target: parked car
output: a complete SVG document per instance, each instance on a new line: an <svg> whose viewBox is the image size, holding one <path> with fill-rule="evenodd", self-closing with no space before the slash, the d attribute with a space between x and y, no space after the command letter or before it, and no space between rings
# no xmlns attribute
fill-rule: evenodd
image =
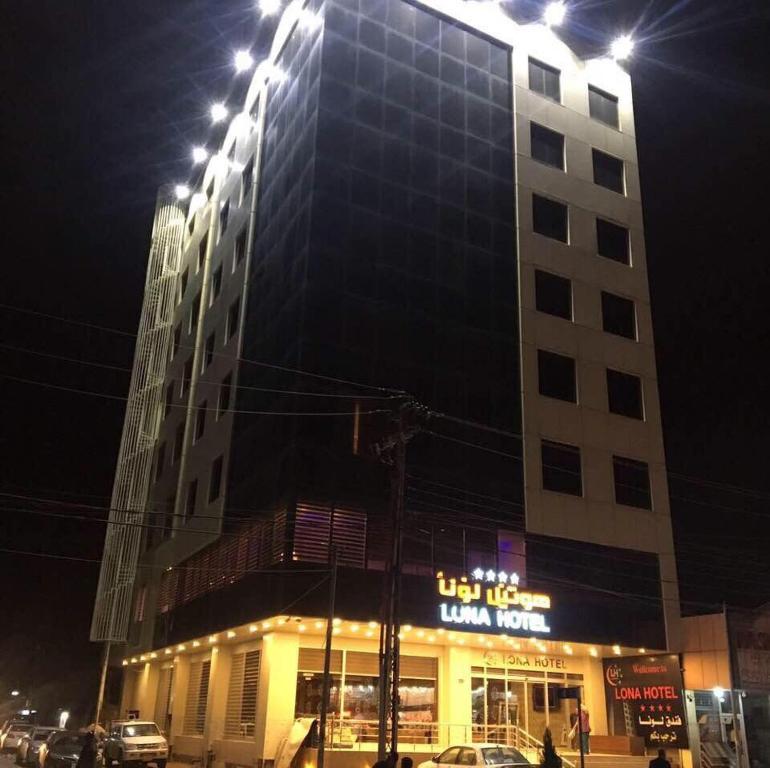
<svg viewBox="0 0 770 768"><path fill-rule="evenodd" d="M501 768L523 767L532 765L527 758L515 749L505 745L486 743L479 744L464 744L452 746L428 761L421 763L417 768L446 768L460 766L493 766Z"/></svg>
<svg viewBox="0 0 770 768"><path fill-rule="evenodd" d="M113 721L103 745L104 759L107 768L116 764L121 768L127 764L146 764L153 763L159 768L166 768L168 756L168 744L155 721L127 720L128 721Z"/></svg>
<svg viewBox="0 0 770 768"><path fill-rule="evenodd" d="M30 765L37 764L39 751L42 745L57 729L52 726L47 727L43 726L34 726L29 732L24 735L19 744L16 751L16 765Z"/></svg>
<svg viewBox="0 0 770 768"><path fill-rule="evenodd" d="M25 721L10 721L0 736L0 750L4 752L11 751L15 751L24 735L31 731L34 726L30 723Z"/></svg>
<svg viewBox="0 0 770 768"><path fill-rule="evenodd" d="M86 739L86 733L71 731L56 731L41 745L38 755L38 762L39 768L74 768L79 758Z"/></svg>

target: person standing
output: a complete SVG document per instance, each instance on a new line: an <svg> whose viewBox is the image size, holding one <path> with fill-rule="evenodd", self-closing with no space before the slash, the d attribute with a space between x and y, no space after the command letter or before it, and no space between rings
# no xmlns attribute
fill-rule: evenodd
<svg viewBox="0 0 770 768"><path fill-rule="evenodd" d="M666 756L666 753L664 749L659 749L658 752L657 757L649 762L649 768L671 768L671 765Z"/></svg>
<svg viewBox="0 0 770 768"><path fill-rule="evenodd" d="M85 735L81 752L76 764L76 768L95 768L97 751L97 746L94 732L88 731Z"/></svg>
<svg viewBox="0 0 770 768"><path fill-rule="evenodd" d="M588 708L584 706L580 708L580 726L583 754L590 754L590 734L591 730L590 725L590 717Z"/></svg>

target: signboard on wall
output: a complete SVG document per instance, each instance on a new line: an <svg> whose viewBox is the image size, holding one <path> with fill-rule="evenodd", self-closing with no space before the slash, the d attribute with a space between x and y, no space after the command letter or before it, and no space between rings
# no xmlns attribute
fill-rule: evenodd
<svg viewBox="0 0 770 768"><path fill-rule="evenodd" d="M677 654L666 654L658 656L643 656L603 659L604 682L610 732L614 735L640 736L644 738L646 746L660 748L688 748L688 741L680 660Z"/></svg>

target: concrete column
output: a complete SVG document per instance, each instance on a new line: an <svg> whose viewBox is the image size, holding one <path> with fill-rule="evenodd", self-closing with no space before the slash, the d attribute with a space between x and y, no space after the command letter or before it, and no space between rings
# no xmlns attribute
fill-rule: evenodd
<svg viewBox="0 0 770 768"><path fill-rule="evenodd" d="M128 710L137 708L135 702L137 686L137 680L140 672L137 669L124 669L123 687L121 695L121 699L119 713L119 718L124 718Z"/></svg>
<svg viewBox="0 0 770 768"><path fill-rule="evenodd" d="M471 743L472 739L471 727L472 719L471 653L469 649L450 646L446 648L441 678L439 682L439 711L438 718L440 723L439 744Z"/></svg>
<svg viewBox="0 0 770 768"><path fill-rule="evenodd" d="M607 707L605 697L603 667L601 659L587 658L585 663L584 674L584 688L585 704L588 708L591 728L592 733L598 735L608 735ZM570 711L574 711L575 705L572 701Z"/></svg>
<svg viewBox="0 0 770 768"><path fill-rule="evenodd" d="M139 709L139 718L152 720L154 714L158 688L159 670L159 664L147 661L141 670L138 677L135 695L135 709Z"/></svg>
<svg viewBox="0 0 770 768"><path fill-rule="evenodd" d="M222 738L224 733L224 725L230 677L232 658L232 649L227 647L214 647L212 651L204 736L204 752L214 748L214 742Z"/></svg>
<svg viewBox="0 0 770 768"><path fill-rule="evenodd" d="M187 695L189 683L190 669L190 658L187 656L180 656L175 659L174 664L173 694L171 708L171 724L169 730L169 742L173 745L176 739L182 732Z"/></svg>
<svg viewBox="0 0 770 768"><path fill-rule="evenodd" d="M264 636L262 647L261 668L255 734L257 759L273 760L279 743L288 733L294 720L298 662L299 636L292 634L271 633Z"/></svg>

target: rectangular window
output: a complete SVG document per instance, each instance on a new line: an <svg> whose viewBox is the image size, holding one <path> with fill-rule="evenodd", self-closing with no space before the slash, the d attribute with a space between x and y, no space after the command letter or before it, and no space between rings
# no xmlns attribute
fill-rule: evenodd
<svg viewBox="0 0 770 768"><path fill-rule="evenodd" d="M571 280L545 271L535 270L535 287L536 309L541 312L563 318L572 321L572 293Z"/></svg>
<svg viewBox="0 0 770 768"><path fill-rule="evenodd" d="M225 714L224 731L225 737L236 738L252 738L255 734L256 713L261 661L261 653L258 649L244 653L233 654L230 673L230 682Z"/></svg>
<svg viewBox="0 0 770 768"><path fill-rule="evenodd" d="M637 334L635 307L632 300L603 291L601 295L603 330L608 333L636 340Z"/></svg>
<svg viewBox="0 0 770 768"><path fill-rule="evenodd" d="M623 161L596 149L592 149L594 182L597 184L618 193L623 194L625 193Z"/></svg>
<svg viewBox="0 0 770 768"><path fill-rule="evenodd" d="M529 86L531 90L541 94L558 102L560 101L560 71L557 69L531 58L529 60Z"/></svg>
<svg viewBox="0 0 770 768"><path fill-rule="evenodd" d="M231 400L232 378L232 372L224 378L220 384L217 405L217 418L220 418L223 413L229 409Z"/></svg>
<svg viewBox="0 0 770 768"><path fill-rule="evenodd" d="M179 350L181 343L181 325L174 329L172 349L172 359L176 356Z"/></svg>
<svg viewBox="0 0 770 768"><path fill-rule="evenodd" d="M568 208L565 204L534 194L532 198L533 218L533 228L536 233L564 242L568 242Z"/></svg>
<svg viewBox="0 0 770 768"><path fill-rule="evenodd" d="M241 175L241 202L245 201L248 197L252 189L254 169L254 158L252 157L246 165Z"/></svg>
<svg viewBox="0 0 770 768"><path fill-rule="evenodd" d="M203 437L205 429L207 406L207 401L204 400L198 407L196 410L194 438L195 443Z"/></svg>
<svg viewBox="0 0 770 768"><path fill-rule="evenodd" d="M221 292L223 271L222 264L213 272L210 291L210 307L216 300Z"/></svg>
<svg viewBox="0 0 770 768"><path fill-rule="evenodd" d="M197 265L196 272L200 271L205 261L208 244L208 232L205 232L199 244L198 251Z"/></svg>
<svg viewBox="0 0 770 768"><path fill-rule="evenodd" d="M543 163L561 170L565 169L564 152L564 136L558 133L531 121L530 125L531 143L531 157Z"/></svg>
<svg viewBox="0 0 770 768"><path fill-rule="evenodd" d="M627 228L597 217L596 222L598 255L602 256L626 265L630 265L630 251L629 232Z"/></svg>
<svg viewBox="0 0 770 768"><path fill-rule="evenodd" d="M589 96L589 113L591 117L615 128L619 128L618 102L618 98L589 84L588 88Z"/></svg>
<svg viewBox="0 0 770 768"><path fill-rule="evenodd" d="M228 199L222 206L220 210L219 217L219 232L220 238L225 232L227 228L229 220L230 206L230 200Z"/></svg>
<svg viewBox="0 0 770 768"><path fill-rule="evenodd" d="M215 501L220 496L223 471L223 456L219 456L214 461L211 468L209 488L208 501L211 502Z"/></svg>
<svg viewBox="0 0 770 768"><path fill-rule="evenodd" d="M613 456L613 465L615 496L616 504L652 510L652 504L649 475L649 469L647 463L625 457Z"/></svg>
<svg viewBox="0 0 770 768"><path fill-rule="evenodd" d="M185 519L188 520L195 514L197 495L197 487L198 483L196 478L188 483L186 499L185 500Z"/></svg>
<svg viewBox="0 0 770 768"><path fill-rule="evenodd" d="M215 180L216 179L212 178L205 192L207 200L209 200L213 197Z"/></svg>
<svg viewBox="0 0 770 768"><path fill-rule="evenodd" d="M245 257L246 253L247 237L247 229L245 226L237 237L234 248L233 267L233 272L239 266Z"/></svg>
<svg viewBox="0 0 770 768"><path fill-rule="evenodd" d="M232 337L238 332L238 326L240 306L240 299L238 299L230 306L227 317L225 343L229 342Z"/></svg>
<svg viewBox="0 0 770 768"><path fill-rule="evenodd" d="M182 421L176 428L175 432L174 447L172 461L174 463L180 460L183 450L185 425Z"/></svg>
<svg viewBox="0 0 770 768"><path fill-rule="evenodd" d="M543 440L541 440L541 456L543 489L582 497L582 481L580 449L574 446Z"/></svg>
<svg viewBox="0 0 770 768"><path fill-rule="evenodd" d="M607 369L606 374L609 412L641 420L644 416L643 400L641 379L637 376L613 370Z"/></svg>
<svg viewBox="0 0 770 768"><path fill-rule="evenodd" d="M162 517L161 525L162 524L161 536L162 540L166 540L171 537L173 530L175 506L176 502L176 495L172 494L166 502L166 510Z"/></svg>
<svg viewBox="0 0 770 768"><path fill-rule="evenodd" d="M213 361L215 351L216 335L213 331L206 340L204 352L201 369L201 372L205 371L206 369Z"/></svg>
<svg viewBox="0 0 770 768"><path fill-rule="evenodd" d="M180 394L183 398L189 391L191 382L193 365L192 358L191 358L186 361L184 366L180 390Z"/></svg>
<svg viewBox="0 0 770 768"><path fill-rule="evenodd" d="M185 268L185 269L181 275L179 285L178 283L177 304L181 303L185 294L187 288L189 275L189 268Z"/></svg>
<svg viewBox="0 0 770 768"><path fill-rule="evenodd" d="M173 399L174 383L173 381L167 384L165 391L164 404L164 416L166 417L170 414L173 404Z"/></svg>
<svg viewBox="0 0 770 768"><path fill-rule="evenodd" d="M188 319L188 334L193 334L196 332L200 313L200 291L195 297L190 307Z"/></svg>
<svg viewBox="0 0 770 768"><path fill-rule="evenodd" d="M164 471L166 454L166 443L162 442L158 447L156 459L156 467L155 478L156 482L160 480Z"/></svg>
<svg viewBox="0 0 770 768"><path fill-rule="evenodd" d="M575 364L575 360L570 357L538 349L538 365L539 391L541 395L570 402L577 402L577 395Z"/></svg>

